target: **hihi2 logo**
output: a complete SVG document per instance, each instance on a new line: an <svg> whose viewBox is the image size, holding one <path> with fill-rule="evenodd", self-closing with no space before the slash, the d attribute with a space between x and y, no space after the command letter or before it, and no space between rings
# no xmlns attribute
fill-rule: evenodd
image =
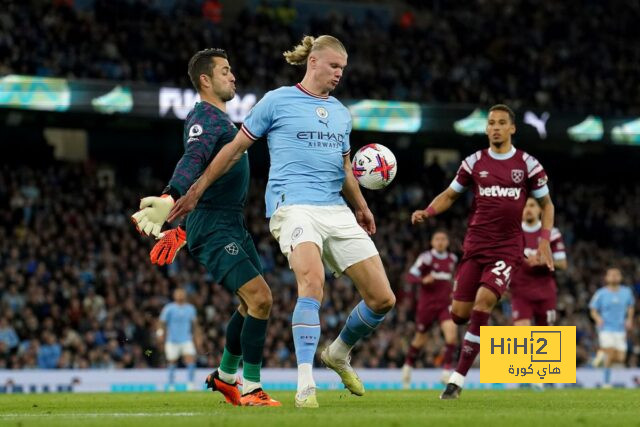
<svg viewBox="0 0 640 427"><path fill-rule="evenodd" d="M545 326L541 327L533 326L482 326L480 334L480 377L481 383L576 383L576 326Z"/></svg>

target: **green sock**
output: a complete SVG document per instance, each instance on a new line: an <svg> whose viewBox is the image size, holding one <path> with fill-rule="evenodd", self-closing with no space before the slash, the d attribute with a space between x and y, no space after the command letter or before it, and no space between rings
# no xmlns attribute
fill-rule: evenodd
<svg viewBox="0 0 640 427"><path fill-rule="evenodd" d="M220 366L220 370L228 374L236 374L242 356L241 335L245 318L236 310L232 316L226 328L226 339L225 346Z"/></svg>
<svg viewBox="0 0 640 427"><path fill-rule="evenodd" d="M260 382L260 371L268 321L260 319L247 315L242 330L241 336L243 363L243 377L248 380L254 382Z"/></svg>
<svg viewBox="0 0 640 427"><path fill-rule="evenodd" d="M224 349L222 358L219 369L227 374L236 374L240 361L243 357L240 355L234 355L230 353L226 347Z"/></svg>

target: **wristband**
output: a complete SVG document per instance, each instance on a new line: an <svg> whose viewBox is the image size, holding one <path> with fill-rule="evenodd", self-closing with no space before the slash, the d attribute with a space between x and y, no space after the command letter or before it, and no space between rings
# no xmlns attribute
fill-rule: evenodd
<svg viewBox="0 0 640 427"><path fill-rule="evenodd" d="M437 213L435 209L430 205L425 210L429 217L433 217L437 215Z"/></svg>
<svg viewBox="0 0 640 427"><path fill-rule="evenodd" d="M545 240L550 241L550 237L551 231L547 229L543 229L541 230L541 234L540 238Z"/></svg>

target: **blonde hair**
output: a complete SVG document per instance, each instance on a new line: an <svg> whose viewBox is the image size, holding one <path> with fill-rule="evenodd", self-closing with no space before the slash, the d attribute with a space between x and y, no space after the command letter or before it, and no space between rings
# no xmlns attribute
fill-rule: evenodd
<svg viewBox="0 0 640 427"><path fill-rule="evenodd" d="M329 48L347 55L344 45L335 37L328 35L322 35L316 38L312 36L304 36L300 44L299 44L289 51L285 51L283 55L288 63L292 65L306 65L307 59L311 52L317 51L322 49Z"/></svg>

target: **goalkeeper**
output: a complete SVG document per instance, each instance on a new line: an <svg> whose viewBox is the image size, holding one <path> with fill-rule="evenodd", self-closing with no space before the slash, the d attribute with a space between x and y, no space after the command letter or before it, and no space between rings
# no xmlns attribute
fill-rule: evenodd
<svg viewBox="0 0 640 427"><path fill-rule="evenodd" d="M208 188L194 210L186 219L185 225L163 233L159 233L175 201L185 193L223 146L234 139L237 129L226 113L226 103L235 96L235 78L229 65L225 51L220 49L207 49L196 53L189 61L188 74L201 99L187 116L184 129L184 153L177 165L170 181L160 197L147 197L141 200L140 210L131 217L141 233L161 238L150 254L152 262L161 265L172 262L178 250L186 243L191 253L212 275L215 281L240 298L240 305L229 321L226 332L226 342L220 367L206 378L207 387L221 392L230 404L251 406L280 406L279 402L272 399L261 389L260 372L268 318L272 304L271 291L262 276L261 263L251 237L247 230L243 214L249 186L249 163L247 154L217 182ZM236 374L241 358L243 363L242 395L237 387Z"/></svg>

